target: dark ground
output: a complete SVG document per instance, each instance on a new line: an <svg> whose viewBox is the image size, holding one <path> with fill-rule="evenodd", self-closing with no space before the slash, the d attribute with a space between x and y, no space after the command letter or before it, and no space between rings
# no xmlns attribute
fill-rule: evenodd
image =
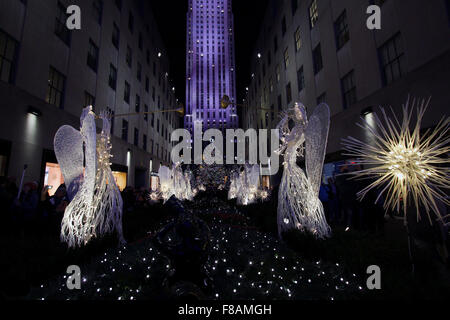
<svg viewBox="0 0 450 320"><path fill-rule="evenodd" d="M156 232L178 215L167 206L155 205L147 209L138 210L124 215L124 230L128 245L123 248L116 249L114 237L93 242L83 249L69 250L59 242L58 222L34 222L25 228L3 225L0 233L1 291L4 298L17 299L37 299L44 297L51 299L163 299L172 299L188 294L196 299L282 299L392 299L396 300L435 299L444 299L450 295L447 269L427 250L418 251L416 261L416 271L413 278L408 253L407 238L402 221L389 218L382 233L353 230L345 232L341 226L333 226L333 235L330 239L318 241L298 232L287 234L283 243L276 238L276 210L273 203L259 204L243 208L237 208L223 196L211 198L204 194L191 203L184 204L190 214L205 221L210 231L208 248L205 252L205 267L197 279L176 278L177 262L168 258L155 243ZM80 265L87 280L86 289L75 294L62 291L65 279L58 275L64 275L67 265ZM370 291L365 289L366 270L369 265L379 265L382 273L382 290ZM209 279L207 286L197 280L202 277ZM103 293L109 288L110 294Z"/></svg>

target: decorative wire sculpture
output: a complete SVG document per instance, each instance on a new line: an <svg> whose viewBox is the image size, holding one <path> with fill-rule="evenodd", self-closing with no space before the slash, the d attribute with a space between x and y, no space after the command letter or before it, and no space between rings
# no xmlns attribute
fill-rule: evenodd
<svg viewBox="0 0 450 320"><path fill-rule="evenodd" d="M63 126L57 132L54 139L55 153L63 174L64 180L68 188L68 194L71 201L67 207L62 221L61 240L67 243L70 248L87 244L92 238L117 231L120 243L124 242L122 231L122 199L110 168L111 147L110 140L110 121L106 113L102 113L101 117L103 121L103 130L97 140L95 117L91 106L83 109L81 117L81 132L69 126ZM83 159L86 163L83 168Z"/></svg>
<svg viewBox="0 0 450 320"><path fill-rule="evenodd" d="M401 123L392 110L392 119L387 115L384 109L381 109L384 122L374 113L375 127L362 118L363 123L357 125L370 133L375 140L372 145L351 137L343 140L344 148L349 156L358 158L356 164L365 165L365 169L349 173L356 178L371 178L375 180L357 194L361 200L369 191L379 187L383 188L379 194L377 201L385 194L384 206L386 210L390 209L400 211L402 205L406 225L407 217L407 207L412 204L416 207L418 221L420 217L419 208L424 207L431 224L432 222L430 211L435 214L439 221L449 216L442 217L441 213L437 204L437 200L448 206L450 204L445 189L449 190L449 161L447 155L450 151L450 138L449 133L450 117L443 118L433 130L429 130L422 136L420 132L423 117L431 100L418 102L413 99L410 112L410 99L403 107L403 118ZM414 108L418 116L414 125L412 121Z"/></svg>
<svg viewBox="0 0 450 320"><path fill-rule="evenodd" d="M237 204L242 205L248 205L253 203L259 199L267 200L267 193L262 192L260 185L260 169L259 165L252 165L246 164L241 172L233 172L231 176L231 181L228 193L228 199L237 199Z"/></svg>
<svg viewBox="0 0 450 320"><path fill-rule="evenodd" d="M156 193L151 194L151 199L154 200L157 198L161 198L166 202L173 196L180 200L187 200L192 201L196 193L191 186L192 174L188 172L183 173L181 166L182 165L178 163L173 165L172 169L165 166L161 166L158 173L159 177L160 185L160 189L157 195Z"/></svg>
<svg viewBox="0 0 450 320"><path fill-rule="evenodd" d="M283 232L293 229L297 229L310 232L319 238L329 237L331 230L326 221L323 205L318 197L322 178L322 174L330 123L330 114L329 107L325 104L320 104L315 110L308 122L306 111L303 105L296 103L294 107L285 112L277 127L280 131L281 147L277 152L284 155L284 168L282 180L279 188L278 201L278 231L281 238ZM297 164L297 157L304 157L306 166L306 173ZM293 126L291 130L290 122Z"/></svg>

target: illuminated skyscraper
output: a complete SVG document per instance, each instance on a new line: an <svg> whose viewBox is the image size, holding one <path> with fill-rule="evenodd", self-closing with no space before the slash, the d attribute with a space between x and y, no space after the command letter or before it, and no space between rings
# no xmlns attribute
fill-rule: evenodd
<svg viewBox="0 0 450 320"><path fill-rule="evenodd" d="M192 131L195 121L203 121L203 129L215 128L220 129L237 128L239 122L235 107L231 106L225 110L220 108L220 101L225 94L234 102L236 97L235 80L234 31L232 0L189 0L189 7L187 17L187 70L186 93L186 105L185 128Z"/></svg>

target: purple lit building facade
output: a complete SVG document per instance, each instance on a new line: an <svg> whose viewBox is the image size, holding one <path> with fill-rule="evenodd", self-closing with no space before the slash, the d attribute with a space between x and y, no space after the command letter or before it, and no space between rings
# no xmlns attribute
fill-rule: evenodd
<svg viewBox="0 0 450 320"><path fill-rule="evenodd" d="M223 96L227 94L234 103L236 97L235 80L234 31L232 0L189 0L189 10L187 16L187 70L186 93L186 114L184 122L186 128L192 132L196 121L202 121L203 130L214 128L221 130L238 127L239 120L234 106L230 106L225 110L220 108L220 103Z"/></svg>

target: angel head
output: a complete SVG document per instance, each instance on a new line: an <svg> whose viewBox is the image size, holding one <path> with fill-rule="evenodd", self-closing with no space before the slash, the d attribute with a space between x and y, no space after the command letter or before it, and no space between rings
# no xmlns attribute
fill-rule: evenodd
<svg viewBox="0 0 450 320"><path fill-rule="evenodd" d="M308 120L307 117L307 113L305 108L303 104L297 103L295 103L295 105L293 109L292 110L293 115L292 116L293 120L297 123L304 124L306 124Z"/></svg>
<svg viewBox="0 0 450 320"><path fill-rule="evenodd" d="M92 112L92 106L89 106L85 107L82 111L82 115L81 113L80 120L81 124L83 124L84 119Z"/></svg>

